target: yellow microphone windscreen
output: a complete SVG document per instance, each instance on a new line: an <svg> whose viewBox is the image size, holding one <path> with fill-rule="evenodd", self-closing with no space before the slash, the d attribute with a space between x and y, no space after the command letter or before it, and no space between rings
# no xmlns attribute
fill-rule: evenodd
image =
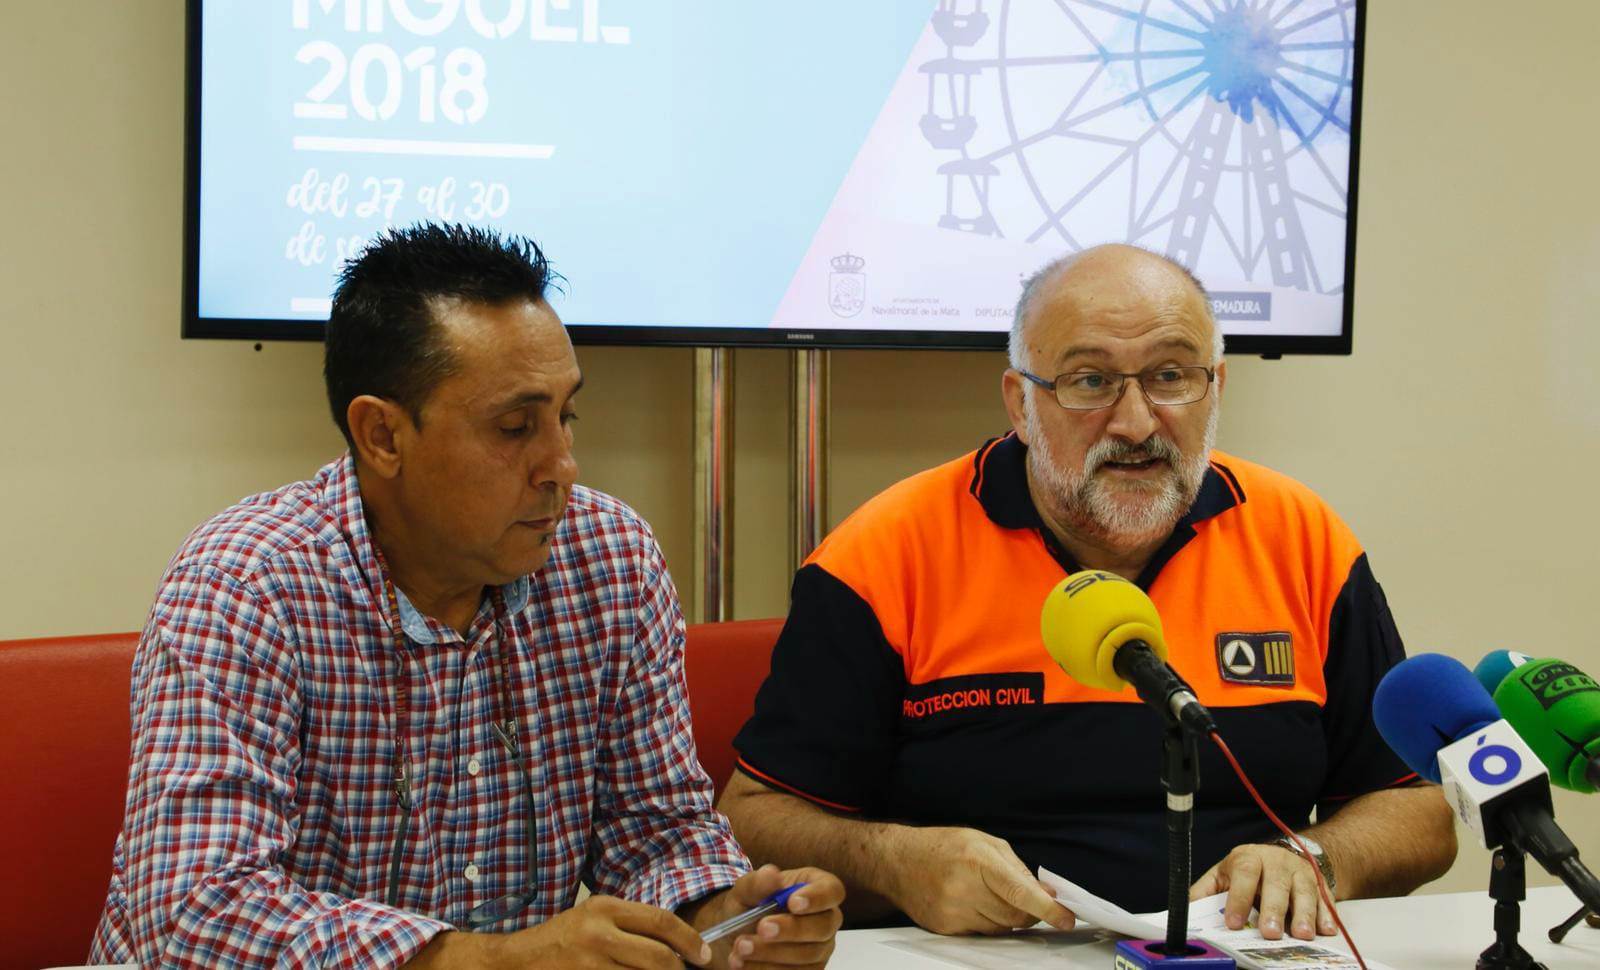
<svg viewBox="0 0 1600 970"><path fill-rule="evenodd" d="M1112 668L1116 651L1132 639L1147 643L1164 662L1168 654L1159 615L1149 597L1136 585L1113 573L1087 569L1066 577L1049 592L1041 610L1041 636L1051 657L1070 676L1088 686L1117 692L1127 684Z"/></svg>

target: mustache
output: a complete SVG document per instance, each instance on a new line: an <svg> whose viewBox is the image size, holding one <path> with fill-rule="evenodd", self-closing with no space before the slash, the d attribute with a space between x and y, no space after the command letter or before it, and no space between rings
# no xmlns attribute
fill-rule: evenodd
<svg viewBox="0 0 1600 970"><path fill-rule="evenodd" d="M1134 463L1152 460L1162 460L1175 467L1183 455L1176 445L1159 435L1153 435L1143 442L1136 444L1117 439L1105 439L1094 444L1085 455L1084 472L1089 475L1108 462Z"/></svg>

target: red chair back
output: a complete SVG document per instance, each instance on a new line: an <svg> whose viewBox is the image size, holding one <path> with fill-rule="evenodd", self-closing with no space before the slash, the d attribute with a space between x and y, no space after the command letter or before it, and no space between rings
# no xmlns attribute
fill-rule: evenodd
<svg viewBox="0 0 1600 970"><path fill-rule="evenodd" d="M755 695L769 671L772 651L784 622L780 618L690 625L687 629L685 665L694 736L700 761L711 777L719 796L733 773L736 757L731 741L752 712Z"/></svg>
<svg viewBox="0 0 1600 970"><path fill-rule="evenodd" d="M28 968L83 963L104 903L110 877L113 845L122 821L129 765L129 688L135 633L0 642L0 776L6 791L0 798L0 968Z"/></svg>
<svg viewBox="0 0 1600 970"><path fill-rule="evenodd" d="M0 970L82 963L104 904L114 843L122 821L127 786L130 734L128 691L137 633L0 642L0 776L6 787L0 798ZM752 711L755 693L766 676L782 619L693 624L687 630L685 664L694 735L701 763L712 777L719 795L732 773L735 760L732 739Z"/></svg>

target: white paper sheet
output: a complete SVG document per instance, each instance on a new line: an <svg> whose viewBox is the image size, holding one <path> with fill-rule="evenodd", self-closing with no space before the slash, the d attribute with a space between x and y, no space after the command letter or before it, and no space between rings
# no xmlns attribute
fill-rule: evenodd
<svg viewBox="0 0 1600 970"><path fill-rule="evenodd" d="M1067 907L1082 921L1135 938L1146 939L1159 939L1165 936L1166 912L1135 915L1086 890L1067 879L1040 866L1036 877L1053 892L1058 902ZM1217 898L1191 904L1190 926L1192 931L1196 911Z"/></svg>
<svg viewBox="0 0 1600 970"><path fill-rule="evenodd" d="M1358 966L1353 957L1314 941L1304 941L1287 937L1274 941L1261 938L1256 923L1257 912L1252 910L1243 929L1228 930L1223 916L1227 893L1219 894L1189 903L1188 924L1189 936L1200 938L1230 953L1242 966L1255 970L1352 970ZM1041 882L1054 893L1057 899L1081 920L1120 934L1141 939L1159 939L1165 937L1166 913L1133 914L1042 867L1036 873ZM1368 970L1391 970L1385 965L1368 960Z"/></svg>

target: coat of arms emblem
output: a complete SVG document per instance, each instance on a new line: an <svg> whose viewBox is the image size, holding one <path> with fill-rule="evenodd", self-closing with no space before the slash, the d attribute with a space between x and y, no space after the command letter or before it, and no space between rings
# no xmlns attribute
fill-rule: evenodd
<svg viewBox="0 0 1600 970"><path fill-rule="evenodd" d="M866 284L863 269L866 261L861 257L847 253L831 259L832 270L829 279L829 307L839 317L852 317L858 314L864 306Z"/></svg>

